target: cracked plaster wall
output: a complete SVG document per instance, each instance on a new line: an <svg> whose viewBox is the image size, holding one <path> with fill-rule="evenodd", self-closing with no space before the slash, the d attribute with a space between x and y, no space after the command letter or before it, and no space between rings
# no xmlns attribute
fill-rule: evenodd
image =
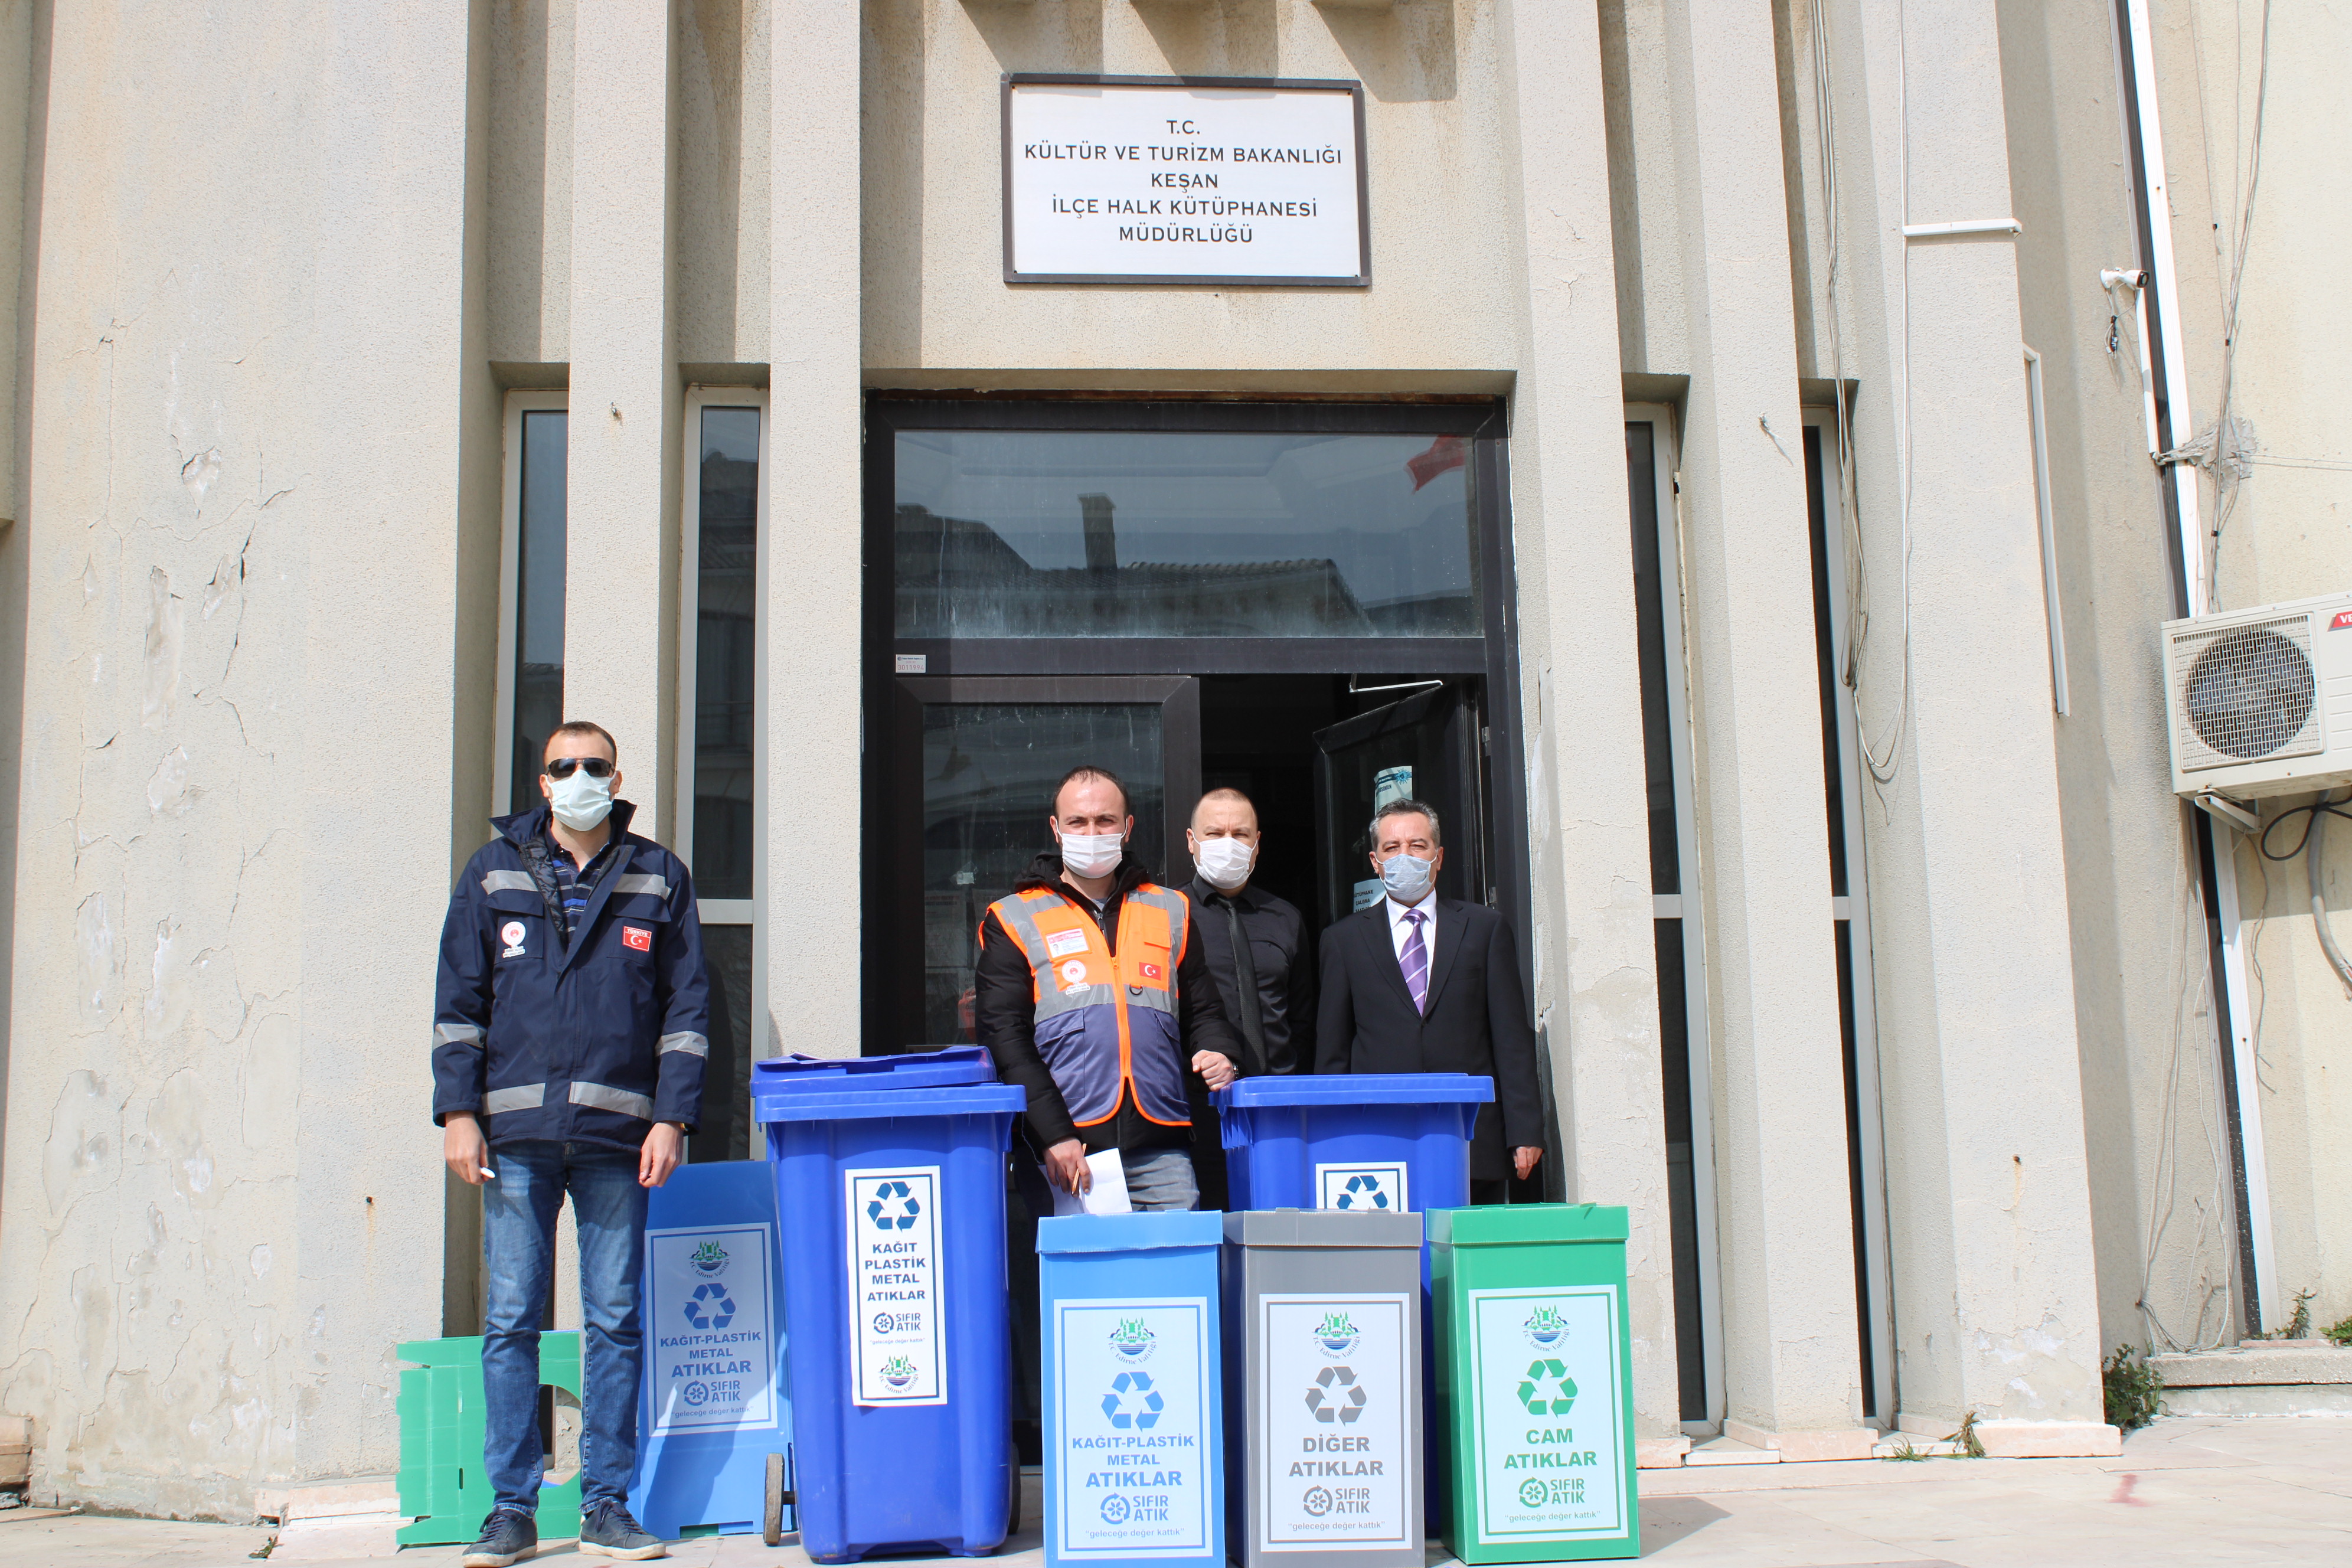
<svg viewBox="0 0 2352 1568"><path fill-rule="evenodd" d="M134 5L59 7L36 42L37 140L25 307L23 513L8 543L26 573L25 664L5 1163L0 1179L0 1410L34 1418L36 1489L143 1512L247 1517L257 1485L394 1468L394 1342L438 1331L442 1175L421 1112L434 939L447 885L452 634L466 188L467 17L275 0L225 8L160 29Z"/></svg>

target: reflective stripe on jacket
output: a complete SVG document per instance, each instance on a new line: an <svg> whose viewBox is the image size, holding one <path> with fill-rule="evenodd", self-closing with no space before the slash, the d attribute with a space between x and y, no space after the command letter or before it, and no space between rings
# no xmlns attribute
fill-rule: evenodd
<svg viewBox="0 0 2352 1568"><path fill-rule="evenodd" d="M639 1148L655 1121L693 1124L698 1116L709 1027L708 985L693 889L684 864L660 845L626 832L634 807L621 801L609 817L617 844L602 867L570 942L565 941L551 869L533 866L547 833L546 806L494 820L499 834L473 856L453 891L442 935L432 1057L436 1121L457 1110L477 1113L492 1145L521 1140L573 1141Z"/></svg>
<svg viewBox="0 0 2352 1568"><path fill-rule="evenodd" d="M1177 975L1190 934L1190 904L1181 893L1145 881L1120 900L1115 952L1094 921L1065 898L1034 889L1001 899L989 909L1027 958L1032 972L1035 1045L1078 1128L1098 1125L1117 1115L1123 1085L1131 1088L1137 1108L1147 1120L1173 1128L1189 1125Z"/></svg>

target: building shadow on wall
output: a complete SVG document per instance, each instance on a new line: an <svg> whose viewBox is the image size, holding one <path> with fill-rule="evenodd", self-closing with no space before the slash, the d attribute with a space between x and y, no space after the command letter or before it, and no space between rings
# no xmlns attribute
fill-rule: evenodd
<svg viewBox="0 0 2352 1568"><path fill-rule="evenodd" d="M861 58L861 219L867 363L883 366L912 366L921 363L924 216L924 143L926 0L868 0L865 6ZM770 261L776 274L792 265L792 258L778 253ZM781 166L771 169L770 180L782 183L790 173ZM782 346L772 342L772 362L786 358ZM772 93L790 89L781 77L772 84Z"/></svg>
<svg viewBox="0 0 2352 1568"><path fill-rule="evenodd" d="M1454 0L1398 0L1391 10L1377 10L1318 6L1318 11L1372 99L1391 102L1442 101L1455 99L1457 76Z"/></svg>
<svg viewBox="0 0 2352 1568"><path fill-rule="evenodd" d="M1101 73L1105 56L1102 5L1035 4L1024 0L962 0L962 8L1004 71Z"/></svg>
<svg viewBox="0 0 2352 1568"><path fill-rule="evenodd" d="M1177 75L1194 76L1274 77L1280 75L1274 0L1134 0L1134 11Z"/></svg>

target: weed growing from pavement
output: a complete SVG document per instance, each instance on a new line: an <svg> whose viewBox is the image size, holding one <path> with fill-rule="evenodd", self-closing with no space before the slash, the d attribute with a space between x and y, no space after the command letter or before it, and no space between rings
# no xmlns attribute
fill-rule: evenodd
<svg viewBox="0 0 2352 1568"><path fill-rule="evenodd" d="M2160 1396L2163 1386L2160 1372L2131 1346L2119 1346L2102 1366L2106 1421L2126 1434L2151 1423L2161 1411Z"/></svg>
<svg viewBox="0 0 2352 1568"><path fill-rule="evenodd" d="M1972 1407L1964 1416L1958 1429L1944 1440L1959 1444L1962 1452L1967 1458L1980 1458L1987 1457L1986 1450L1976 1432L1977 1413Z"/></svg>
<svg viewBox="0 0 2352 1568"><path fill-rule="evenodd" d="M2322 1331L2324 1336L2333 1343L2340 1347L2352 1348L2352 1314Z"/></svg>

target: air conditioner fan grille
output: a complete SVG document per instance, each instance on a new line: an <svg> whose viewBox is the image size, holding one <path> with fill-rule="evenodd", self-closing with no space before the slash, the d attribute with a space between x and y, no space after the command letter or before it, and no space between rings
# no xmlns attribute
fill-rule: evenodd
<svg viewBox="0 0 2352 1568"><path fill-rule="evenodd" d="M2182 700L2188 720L2200 740L2221 755L2243 761L2275 754L2304 731L2317 697L2311 658L2297 643L2264 626L2246 626L2221 633L2197 653L2188 673Z"/></svg>

